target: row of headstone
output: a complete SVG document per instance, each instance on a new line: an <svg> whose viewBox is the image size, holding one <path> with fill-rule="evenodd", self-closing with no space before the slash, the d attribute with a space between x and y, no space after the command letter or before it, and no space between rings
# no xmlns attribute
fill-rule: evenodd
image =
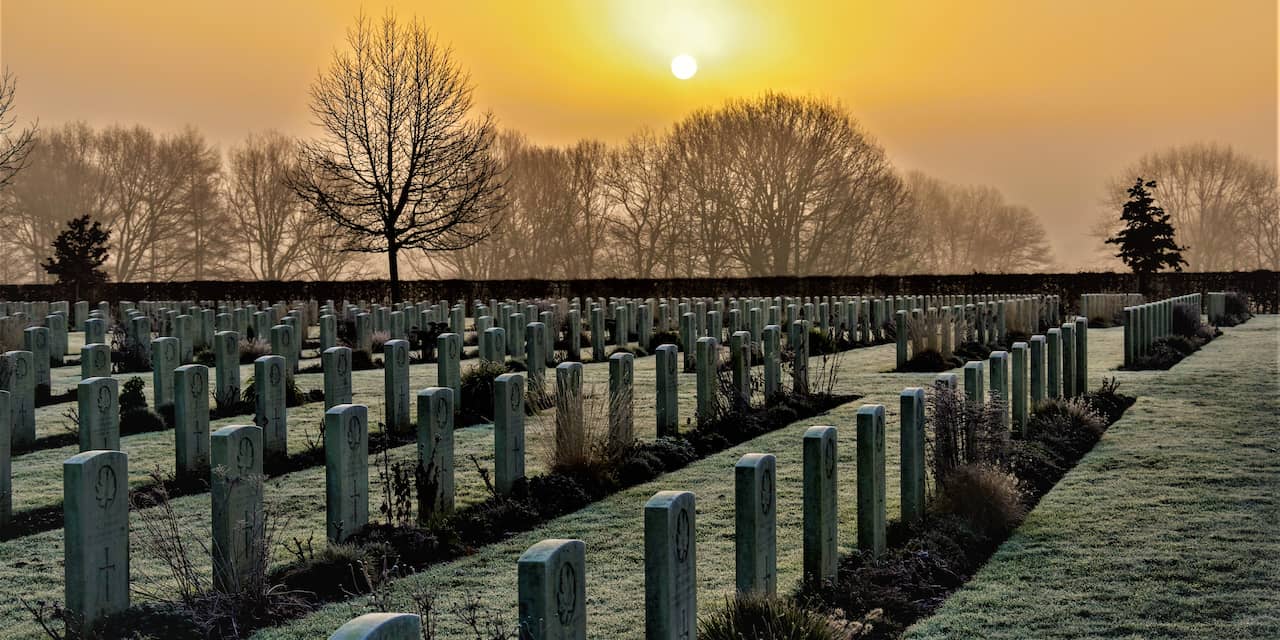
<svg viewBox="0 0 1280 640"><path fill-rule="evenodd" d="M1008 296L993 300L947 306L900 309L894 313L896 348L896 368L903 369L909 360L928 351L939 353L944 358L949 358L960 345L972 342L984 345L1005 344L1010 335L1030 335L1057 324L1060 304L1057 296Z"/></svg>
<svg viewBox="0 0 1280 640"><path fill-rule="evenodd" d="M1170 335L1173 330L1173 317L1175 307L1182 306L1193 310L1198 320L1202 309L1201 294L1195 293L1124 308L1124 362L1126 366L1131 366L1140 358L1149 354L1155 341Z"/></svg>
<svg viewBox="0 0 1280 640"><path fill-rule="evenodd" d="M1086 293L1080 295L1079 306L1079 315L1085 317L1091 322L1097 322L1109 325L1117 320L1122 320L1123 308L1143 304L1143 295L1138 293Z"/></svg>

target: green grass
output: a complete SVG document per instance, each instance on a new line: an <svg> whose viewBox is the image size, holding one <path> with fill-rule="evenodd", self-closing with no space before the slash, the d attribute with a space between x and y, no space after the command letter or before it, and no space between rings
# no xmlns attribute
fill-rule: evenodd
<svg viewBox="0 0 1280 640"><path fill-rule="evenodd" d="M1280 395L1277 350L1280 346L1280 317L1260 316L1232 329L1168 371L1111 372L1138 401L1081 463L1045 498L977 576L931 617L918 623L906 636L917 639L970 638L1280 638ZM1112 370L1121 363L1111 355L1106 360ZM1097 344L1091 339L1091 362Z"/></svg>

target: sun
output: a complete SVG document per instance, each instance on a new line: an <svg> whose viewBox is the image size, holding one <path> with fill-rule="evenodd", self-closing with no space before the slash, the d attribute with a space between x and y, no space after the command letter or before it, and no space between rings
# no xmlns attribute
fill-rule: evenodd
<svg viewBox="0 0 1280 640"><path fill-rule="evenodd" d="M672 59L671 66L671 71L675 77L682 80L686 80L694 76L698 69L697 62L692 56L685 54L681 54Z"/></svg>

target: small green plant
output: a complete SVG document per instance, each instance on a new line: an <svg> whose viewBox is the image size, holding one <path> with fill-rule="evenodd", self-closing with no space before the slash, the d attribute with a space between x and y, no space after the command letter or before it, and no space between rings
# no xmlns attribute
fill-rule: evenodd
<svg viewBox="0 0 1280 640"><path fill-rule="evenodd" d="M461 406L487 419L493 419L494 387L494 380L498 376L509 372L505 364L496 362L482 360L462 374L460 383L461 389Z"/></svg>
<svg viewBox="0 0 1280 640"><path fill-rule="evenodd" d="M129 413L138 410L146 410L147 406L147 400L143 390L146 385L142 378L135 376L128 379L125 383L119 397L119 410L122 420Z"/></svg>
<svg viewBox="0 0 1280 640"><path fill-rule="evenodd" d="M832 623L822 614L803 608L791 599L753 595L740 595L733 599L727 599L724 606L701 618L698 623L698 637L707 640L834 640L851 637L846 631L838 635Z"/></svg>

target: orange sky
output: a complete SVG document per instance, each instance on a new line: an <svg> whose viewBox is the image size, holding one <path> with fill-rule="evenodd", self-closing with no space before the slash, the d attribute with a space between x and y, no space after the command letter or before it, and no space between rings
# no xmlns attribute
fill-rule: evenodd
<svg viewBox="0 0 1280 640"><path fill-rule="evenodd" d="M1082 267L1096 254L1087 233L1106 178L1147 151L1184 142L1218 140L1274 164L1277 146L1277 12L1275 0L1004 0L803 2L799 1L607 1L437 2L390 1L402 15L417 14L432 26L474 76L477 105L539 142L564 143L588 136L616 142L641 126L663 127L694 108L771 89L832 96L844 102L903 169L920 169L947 181L991 184L1044 217L1062 267ZM165 130L192 123L225 149L255 129L276 128L298 136L311 134L306 91L359 9L380 17L387 2L324 0L114 1L2 0L0 7L0 62L19 77L18 116L52 125L79 118L96 125L137 122ZM669 71L670 58L681 51L697 57L700 68L693 80L679 82Z"/></svg>

